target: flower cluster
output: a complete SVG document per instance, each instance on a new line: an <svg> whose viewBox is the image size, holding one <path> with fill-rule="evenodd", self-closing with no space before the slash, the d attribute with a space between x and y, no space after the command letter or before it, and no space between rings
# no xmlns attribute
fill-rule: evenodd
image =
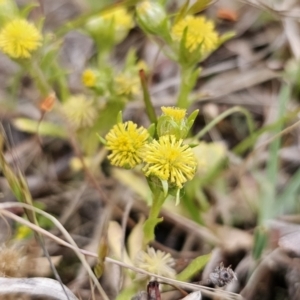
<svg viewBox="0 0 300 300"><path fill-rule="evenodd" d="M146 177L153 177L166 182L172 187L179 189L183 187L184 183L192 179L196 171L197 163L191 147L187 144L182 143L186 135L178 138L174 134L170 134L173 130L172 125L177 130L178 123L182 123L183 119L185 126L184 131L187 135L191 119L185 117L186 111L181 109L169 107L162 107L163 115L159 118L158 122L161 128L156 139L151 138L146 129L142 127L137 128L137 125L130 121L125 123L120 123L114 126L106 136L106 146L112 153L108 157L113 165L123 167L132 168L141 163L145 166L142 169ZM168 126L164 126L164 122L168 122ZM166 128L165 132L162 128ZM166 116L169 119L165 120Z"/></svg>

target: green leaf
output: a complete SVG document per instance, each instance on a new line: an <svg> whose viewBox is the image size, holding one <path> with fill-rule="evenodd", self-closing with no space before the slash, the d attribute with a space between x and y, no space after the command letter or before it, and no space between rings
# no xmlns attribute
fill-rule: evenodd
<svg viewBox="0 0 300 300"><path fill-rule="evenodd" d="M191 1L187 0L186 1L181 7L178 12L174 21L174 25L175 24L181 20L183 18L184 18L187 13L189 5L189 2Z"/></svg>
<svg viewBox="0 0 300 300"><path fill-rule="evenodd" d="M97 133L98 134L96 134L100 141L103 145L106 145L107 143L105 139Z"/></svg>
<svg viewBox="0 0 300 300"><path fill-rule="evenodd" d="M123 123L123 120L122 111L120 111L117 116L117 123Z"/></svg>
<svg viewBox="0 0 300 300"><path fill-rule="evenodd" d="M25 118L18 118L13 121L14 126L18 129L25 132L38 134L44 136L56 137L61 138L65 138L68 136L66 131L65 130L62 125L56 125L52 123L44 121L43 121L39 123L38 121Z"/></svg>
<svg viewBox="0 0 300 300"><path fill-rule="evenodd" d="M118 295L116 299L117 300L124 300L133 299L132 297L138 292L138 288L137 285L133 285L133 284L131 285L127 288L123 289Z"/></svg>
<svg viewBox="0 0 300 300"><path fill-rule="evenodd" d="M254 234L254 245L253 252L252 254L255 260L258 260L261 256L263 251L267 244L268 240L268 235L267 230L263 227L262 226L256 228Z"/></svg>
<svg viewBox="0 0 300 300"><path fill-rule="evenodd" d="M187 14L191 14L193 15L198 13L202 11L206 8L213 3L213 0L198 0L188 9Z"/></svg>
<svg viewBox="0 0 300 300"><path fill-rule="evenodd" d="M106 236L102 236L100 240L99 246L98 249L98 261L94 268L95 275L96 275L98 279L101 277L104 271L104 267L105 259L107 255L108 251L108 243L107 238Z"/></svg>
<svg viewBox="0 0 300 300"><path fill-rule="evenodd" d="M211 258L211 254L205 254L207 255L203 255L196 258L180 273L176 276L176 279L182 281L187 281L197 273L201 271L210 259Z"/></svg>
<svg viewBox="0 0 300 300"><path fill-rule="evenodd" d="M148 127L147 131L148 130L149 135L153 138L155 135L156 127L154 123L153 123Z"/></svg>
<svg viewBox="0 0 300 300"><path fill-rule="evenodd" d="M234 37L235 37L236 33L234 31L230 31L228 32L227 32L221 36L218 44L219 46L221 45L230 39Z"/></svg>
<svg viewBox="0 0 300 300"><path fill-rule="evenodd" d="M149 91L145 73L144 70L140 70L139 74L141 82L143 93L143 98L146 110L146 112L151 123L156 123L157 119L156 115L155 110L151 101L151 99Z"/></svg>
<svg viewBox="0 0 300 300"><path fill-rule="evenodd" d="M189 115L189 117L187 119L188 128L190 131L190 129L193 125L195 120L198 115L199 111L199 109L198 109L194 111Z"/></svg>

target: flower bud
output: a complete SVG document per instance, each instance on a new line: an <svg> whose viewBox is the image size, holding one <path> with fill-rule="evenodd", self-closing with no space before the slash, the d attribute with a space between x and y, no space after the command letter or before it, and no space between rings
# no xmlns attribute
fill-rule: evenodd
<svg viewBox="0 0 300 300"><path fill-rule="evenodd" d="M129 31L134 25L132 15L127 12L123 7L119 7L104 12L97 16L92 17L86 24L86 28L89 33L95 40L98 45L104 47L109 48L121 42L127 35Z"/></svg>
<svg viewBox="0 0 300 300"><path fill-rule="evenodd" d="M143 30L147 33L152 34L156 34L161 36L165 35L168 31L167 26L168 28L167 18L166 13L163 7L158 3L146 0L141 2L136 6L137 19L138 23Z"/></svg>
<svg viewBox="0 0 300 300"><path fill-rule="evenodd" d="M0 25L2 25L6 22L12 19L19 17L18 7L17 6L15 2L16 1L8 0L4 0L0 1Z"/></svg>
<svg viewBox="0 0 300 300"><path fill-rule="evenodd" d="M174 107L162 107L163 115L158 118L157 127L157 133L160 138L160 136L169 135L173 135L175 136L177 140L182 139L183 139L187 136L189 129L189 128L186 116L186 111L187 110Z"/></svg>

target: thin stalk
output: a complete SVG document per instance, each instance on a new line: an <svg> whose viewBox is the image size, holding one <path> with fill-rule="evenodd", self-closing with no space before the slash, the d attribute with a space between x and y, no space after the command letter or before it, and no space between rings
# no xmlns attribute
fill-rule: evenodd
<svg viewBox="0 0 300 300"><path fill-rule="evenodd" d="M201 138L215 126L221 121L230 115L234 113L239 112L245 115L247 124L250 134L251 135L252 135L254 128L254 123L249 111L241 107L237 106L236 106L227 110L214 119L209 123L200 131L194 136L195 141L196 140L198 140Z"/></svg>
<svg viewBox="0 0 300 300"><path fill-rule="evenodd" d="M191 78L190 74L191 70L182 68L180 74L180 84L179 91L177 99L177 106L181 108L188 108L189 104L189 97L191 90L193 87L190 82Z"/></svg>
<svg viewBox="0 0 300 300"><path fill-rule="evenodd" d="M140 70L139 73L140 78L143 92L143 99L145 104L146 112L151 123L156 123L157 121L157 119L155 111L151 101L150 94L148 88L145 74L144 70Z"/></svg>
<svg viewBox="0 0 300 300"><path fill-rule="evenodd" d="M161 222L164 218L158 218L159 214L166 199L167 195L165 195L163 191L158 191L153 193L152 198L153 198L152 203L150 210L148 219L145 221L143 229L144 233L144 239L143 244L144 246L149 245L147 244L155 239L155 228L157 224Z"/></svg>

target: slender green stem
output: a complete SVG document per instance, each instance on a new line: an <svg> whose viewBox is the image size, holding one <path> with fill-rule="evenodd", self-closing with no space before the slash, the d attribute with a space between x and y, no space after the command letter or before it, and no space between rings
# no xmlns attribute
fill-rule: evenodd
<svg viewBox="0 0 300 300"><path fill-rule="evenodd" d="M236 106L227 110L214 119L208 124L200 131L196 134L194 138L195 140L199 140L202 137L208 132L222 120L234 113L239 112L244 114L246 118L246 120L250 134L251 135L252 135L254 128L254 123L249 111L241 107L237 106Z"/></svg>
<svg viewBox="0 0 300 300"><path fill-rule="evenodd" d="M154 233L156 225L161 222L162 222L163 218L158 218L160 212L165 200L166 200L167 195L165 195L161 190L154 192L152 196L153 198L152 206L151 206L148 219L145 221L143 230L144 232L144 238L143 245L145 246L150 242L155 239L155 233Z"/></svg>
<svg viewBox="0 0 300 300"><path fill-rule="evenodd" d="M153 106L151 100L148 88L145 74L144 70L140 70L139 74L143 91L143 97L145 105L147 115L148 115L150 122L155 123L156 123L157 119L155 111Z"/></svg>
<svg viewBox="0 0 300 300"><path fill-rule="evenodd" d="M30 73L31 75L34 79L40 91L42 96L46 97L47 96L51 93L52 89L50 85L48 83L42 71L36 61L33 61L30 66Z"/></svg>
<svg viewBox="0 0 300 300"><path fill-rule="evenodd" d="M181 108L188 108L189 104L189 95L193 86L191 86L191 84L190 80L191 80L190 76L191 70L183 68L181 68L180 77L180 84L179 91L177 99L177 106Z"/></svg>
<svg viewBox="0 0 300 300"><path fill-rule="evenodd" d="M180 85L180 87L177 102L177 107L183 108L187 108L189 105L188 97L190 92L190 90L184 79L182 79Z"/></svg>

